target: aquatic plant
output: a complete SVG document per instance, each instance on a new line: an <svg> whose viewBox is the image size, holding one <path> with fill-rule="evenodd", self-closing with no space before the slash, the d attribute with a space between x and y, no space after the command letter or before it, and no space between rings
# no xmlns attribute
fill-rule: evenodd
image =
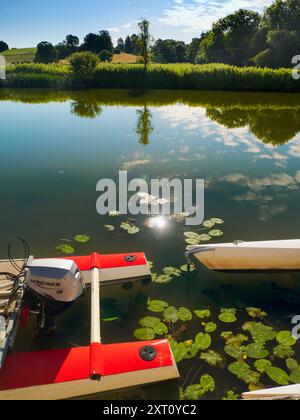
<svg viewBox="0 0 300 420"><path fill-rule="evenodd" d="M65 254L69 254L69 255L74 253L75 251L75 249L69 244L60 244L62 245L58 245L55 249L60 253Z"/></svg>
<svg viewBox="0 0 300 420"><path fill-rule="evenodd" d="M90 237L86 235L80 234L81 235L76 235L74 238L76 242L84 244L88 242L90 239Z"/></svg>

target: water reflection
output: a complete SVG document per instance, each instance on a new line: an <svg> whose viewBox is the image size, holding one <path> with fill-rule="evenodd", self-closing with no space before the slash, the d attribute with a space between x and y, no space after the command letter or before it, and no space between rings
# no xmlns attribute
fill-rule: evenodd
<svg viewBox="0 0 300 420"><path fill-rule="evenodd" d="M154 129L151 122L152 117L150 107L157 107L180 104L190 107L200 107L205 109L208 118L227 128L236 128L249 127L250 131L260 140L271 145L281 145L293 139L300 130L300 95L296 94L216 92L180 91L147 91L107 90L95 90L80 92L65 92L49 90L9 90L1 89L0 94L0 101L14 101L33 104L42 103L71 101L71 113L77 117L95 118L101 116L103 106L132 106L137 107L138 121L136 130L140 138L141 144L148 145L150 135Z"/></svg>
<svg viewBox="0 0 300 420"><path fill-rule="evenodd" d="M147 106L145 106L141 109L137 109L138 120L136 130L137 135L138 133L139 139L139 143L145 146L149 144L150 142L150 134L153 132L154 128L152 125L152 114L150 110Z"/></svg>

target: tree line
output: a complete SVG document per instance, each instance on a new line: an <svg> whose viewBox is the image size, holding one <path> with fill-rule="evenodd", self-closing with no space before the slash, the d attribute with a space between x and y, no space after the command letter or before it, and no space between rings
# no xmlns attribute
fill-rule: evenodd
<svg viewBox="0 0 300 420"><path fill-rule="evenodd" d="M192 63L196 64L217 63L222 63L240 66L253 65L251 66L278 68L291 66L292 57L300 54L300 0L277 0L261 14L250 10L242 9L219 20L213 24L211 30L202 33L189 43L172 39L159 39L153 42L149 32L150 21L144 20L139 24L140 34L127 35L125 39L119 38L115 47L109 32L105 30L95 33L88 33L81 44L78 37L74 35L68 35L64 41L56 45L44 41L37 45L36 62L48 63L67 58L75 52L88 52L98 55L101 61L111 61L114 54L126 53L141 56L145 67L150 60L156 63ZM8 49L8 45L0 40L0 52Z"/></svg>

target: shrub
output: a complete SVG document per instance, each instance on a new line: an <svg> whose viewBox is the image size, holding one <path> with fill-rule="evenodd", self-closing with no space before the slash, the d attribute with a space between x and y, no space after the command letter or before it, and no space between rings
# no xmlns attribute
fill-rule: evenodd
<svg viewBox="0 0 300 420"><path fill-rule="evenodd" d="M70 64L74 74L78 79L83 80L92 80L94 76L98 62L99 62L98 57L94 54L90 52L79 52L74 54L70 58Z"/></svg>
<svg viewBox="0 0 300 420"><path fill-rule="evenodd" d="M98 56L101 62L111 62L113 58L113 54L110 52L106 50L102 50L99 54Z"/></svg>

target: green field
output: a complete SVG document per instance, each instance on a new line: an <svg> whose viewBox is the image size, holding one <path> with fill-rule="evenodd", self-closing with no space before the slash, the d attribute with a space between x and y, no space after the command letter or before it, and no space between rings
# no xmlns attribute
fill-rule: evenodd
<svg viewBox="0 0 300 420"><path fill-rule="evenodd" d="M9 64L12 63L33 62L35 58L36 50L36 48L24 48L18 49L14 48L1 53L1 55L5 56L6 60Z"/></svg>

